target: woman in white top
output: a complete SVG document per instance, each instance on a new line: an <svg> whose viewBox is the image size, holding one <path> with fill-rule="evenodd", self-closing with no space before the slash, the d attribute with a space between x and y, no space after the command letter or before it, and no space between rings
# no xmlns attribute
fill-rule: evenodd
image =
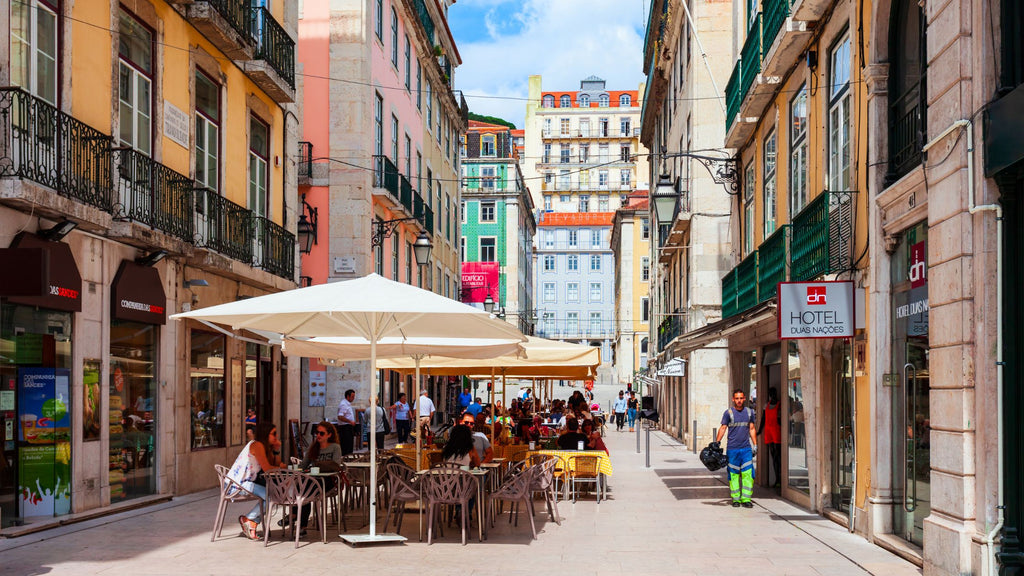
<svg viewBox="0 0 1024 576"><path fill-rule="evenodd" d="M267 493L262 471L284 468L278 455L282 444L278 439L277 426L266 422L258 424L254 439L245 445L230 469L228 477L238 482L244 489L253 493L265 501ZM238 516L244 534L251 540L258 540L257 528L260 521L261 506L257 504L247 515Z"/></svg>

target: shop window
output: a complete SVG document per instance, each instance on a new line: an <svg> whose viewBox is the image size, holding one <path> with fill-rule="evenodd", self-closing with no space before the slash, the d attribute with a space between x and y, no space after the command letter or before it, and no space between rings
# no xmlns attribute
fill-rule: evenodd
<svg viewBox="0 0 1024 576"><path fill-rule="evenodd" d="M807 461L807 443L805 422L804 399L802 387L799 351L797 343L790 341L788 345L787 383L788 403L788 446L789 450L788 483L790 487L805 493L809 492L809 483Z"/></svg>
<svg viewBox="0 0 1024 576"><path fill-rule="evenodd" d="M224 424L226 367L225 362L225 337L219 334L192 329L190 336L191 345L190 356L191 406L191 450L225 446L225 429Z"/></svg>
<svg viewBox="0 0 1024 576"><path fill-rule="evenodd" d="M154 494L156 490L155 446L156 442L156 357L157 327L149 324L113 319L110 328L109 417L109 478L111 502Z"/></svg>

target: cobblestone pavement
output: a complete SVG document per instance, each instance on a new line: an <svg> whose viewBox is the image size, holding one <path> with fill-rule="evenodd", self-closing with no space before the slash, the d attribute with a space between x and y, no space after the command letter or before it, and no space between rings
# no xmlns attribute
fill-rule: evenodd
<svg viewBox="0 0 1024 576"><path fill-rule="evenodd" d="M458 528L450 528L430 546L418 541L416 515L408 513L402 531L410 539L404 544L349 547L332 528L326 546L312 529L298 550L275 529L269 547L242 538L235 519L247 509L240 504L229 508L223 536L211 544L210 531L217 502L214 490L179 498L170 502L0 542L0 574L54 574L268 574L335 575L340 573L495 574L506 576L552 572L593 575L650 574L733 574L752 571L757 574L900 575L921 574L914 566L821 517L771 497L755 494L755 509L730 508L722 476L707 472L687 449L659 432L651 433L651 468L644 467L644 455L636 452L636 436L609 428L606 439L615 466L607 500L597 504L591 494L576 503L561 501L559 509L563 525L557 526L537 505L538 540L531 539L527 517L521 516L518 528L510 525L502 515L483 544L474 537L463 548ZM351 516L350 530L365 533L368 529L353 530L361 522Z"/></svg>

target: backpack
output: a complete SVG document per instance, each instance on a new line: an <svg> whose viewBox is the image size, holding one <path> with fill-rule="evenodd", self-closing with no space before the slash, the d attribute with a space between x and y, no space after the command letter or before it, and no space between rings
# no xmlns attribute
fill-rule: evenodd
<svg viewBox="0 0 1024 576"><path fill-rule="evenodd" d="M735 419L734 410L731 408L728 409L729 419L729 426L749 424L754 422L754 414L753 410L749 407L745 407L742 412L747 416L748 420L747 423L736 424Z"/></svg>

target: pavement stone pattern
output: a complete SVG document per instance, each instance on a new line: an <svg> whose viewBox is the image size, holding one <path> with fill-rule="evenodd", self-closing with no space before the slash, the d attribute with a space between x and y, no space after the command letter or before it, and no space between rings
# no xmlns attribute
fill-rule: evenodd
<svg viewBox="0 0 1024 576"><path fill-rule="evenodd" d="M0 539L0 574L148 575L215 574L298 574L312 576L346 573L394 573L516 576L555 572L593 576L630 574L713 575L856 575L873 574L902 576L922 573L915 566L857 536L829 520L764 493L756 492L754 509L731 508L723 473L709 473L686 447L658 431L650 433L650 468L645 467L645 453L637 453L637 435L608 429L606 440L615 467L607 500L597 504L592 495L560 503L561 527L550 521L540 502L537 507L538 540L531 540L528 518L521 513L518 527L508 524L507 514L498 518L485 543L478 542L475 527L463 548L458 527L449 528L430 546L418 540L416 514L408 512L401 532L410 539L404 544L347 546L330 527L327 545L312 528L298 549L275 527L269 548L243 538L235 519L249 508L241 504L229 507L222 537L212 544L209 537L218 500L214 490L180 497L169 502L12 539ZM367 533L357 516L349 516L349 531ZM616 393L609 387L597 394L603 406Z"/></svg>

